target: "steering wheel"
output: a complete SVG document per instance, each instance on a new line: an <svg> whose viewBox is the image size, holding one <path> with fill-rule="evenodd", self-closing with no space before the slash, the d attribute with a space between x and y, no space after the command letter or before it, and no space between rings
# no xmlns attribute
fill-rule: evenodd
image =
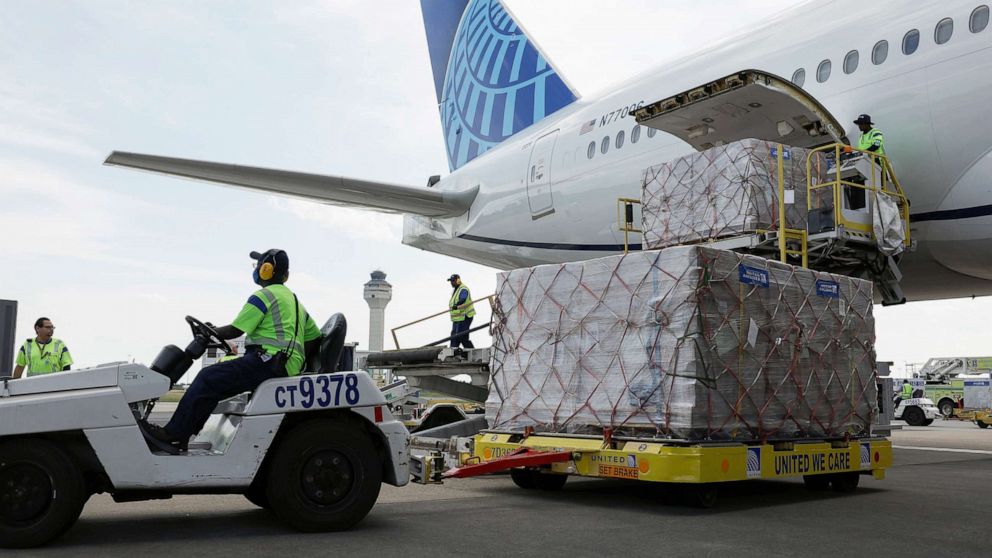
<svg viewBox="0 0 992 558"><path fill-rule="evenodd" d="M227 355L231 355L233 352L227 342L222 339L213 327L191 316L186 316L185 320L190 327L194 338L198 337L206 340L207 344L203 347L206 349L211 348L215 348L223 350Z"/></svg>

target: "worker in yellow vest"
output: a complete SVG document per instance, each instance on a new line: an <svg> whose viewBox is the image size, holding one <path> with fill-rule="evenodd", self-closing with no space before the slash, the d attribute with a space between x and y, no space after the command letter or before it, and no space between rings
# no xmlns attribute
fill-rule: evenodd
<svg viewBox="0 0 992 558"><path fill-rule="evenodd" d="M861 134L857 147L860 150L872 152L878 155L885 155L884 140L884 135L879 129L875 128L870 116L867 114L861 114L854 122L858 127Z"/></svg>
<svg viewBox="0 0 992 558"><path fill-rule="evenodd" d="M452 323L450 346L454 347L475 348L469 337L469 332L475 312L469 289L462 283L459 274L452 274L448 279L453 291L449 303L449 312Z"/></svg>
<svg viewBox="0 0 992 558"><path fill-rule="evenodd" d="M28 338L21 347L17 355L13 378L20 378L26 368L28 377L70 370L73 360L65 344L60 340L53 337L55 327L49 318L42 317L35 321L34 327L36 334L36 338Z"/></svg>

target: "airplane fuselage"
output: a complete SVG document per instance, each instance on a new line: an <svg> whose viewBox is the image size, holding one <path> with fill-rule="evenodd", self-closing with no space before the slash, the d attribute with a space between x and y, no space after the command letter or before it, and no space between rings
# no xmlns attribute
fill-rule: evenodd
<svg viewBox="0 0 992 558"><path fill-rule="evenodd" d="M848 137L858 137L851 120L860 113L869 113L886 136L886 149L912 204L912 232L919 246L903 259L904 288L910 301L992 293L992 134L986 133L984 123L992 120L992 27L973 33L968 20L978 3L958 1L937 3L874 2L802 6L748 34L646 73L615 88L596 100L580 100L540 121L445 177L435 188L455 191L479 185L479 193L467 215L452 219L406 217L404 243L502 269L606 256L623 250L623 234L616 229L616 199L639 196L644 169L693 152L692 147L669 134L637 125L629 110L741 70L755 69L789 79L801 68L806 73L802 87L848 127ZM551 164L543 177L528 176L534 151L551 149ZM947 43L937 45L935 27L947 17L953 19L953 33ZM903 54L904 35L915 28L919 33L919 47L910 54ZM872 51L881 40L887 41L887 56L877 64ZM850 51L857 51L858 66L848 73L844 63ZM826 80L818 68L825 59L832 64Z"/></svg>

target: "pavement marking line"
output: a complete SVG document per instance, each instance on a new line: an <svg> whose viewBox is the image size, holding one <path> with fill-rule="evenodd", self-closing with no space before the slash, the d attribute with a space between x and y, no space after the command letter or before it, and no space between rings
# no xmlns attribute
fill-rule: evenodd
<svg viewBox="0 0 992 558"><path fill-rule="evenodd" d="M893 445L892 448L895 449L921 450L928 451L950 452L957 453L966 453L977 454L992 455L992 450L963 449L959 448L923 447L925 446L909 446Z"/></svg>

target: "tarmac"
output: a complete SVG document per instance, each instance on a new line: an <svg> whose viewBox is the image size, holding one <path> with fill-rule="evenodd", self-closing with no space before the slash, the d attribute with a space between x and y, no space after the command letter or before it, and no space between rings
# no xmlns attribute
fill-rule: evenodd
<svg viewBox="0 0 992 558"><path fill-rule="evenodd" d="M92 496L76 526L50 546L30 551L4 551L2 556L253 556L522 556L762 556L859 556L990 556L992 537L988 519L992 492L992 431L967 423L940 420L929 427L909 427L893 432L894 464L883 481L863 477L860 489L850 494L807 491L799 480L753 481L722 487L717 507L705 511L686 507L674 495L651 484L595 479L571 479L561 492L526 491L515 487L507 475L448 481L442 486L383 486L379 501L367 518L350 532L303 535L284 526L275 517L239 496L177 496L170 500L117 504L107 495Z"/></svg>

